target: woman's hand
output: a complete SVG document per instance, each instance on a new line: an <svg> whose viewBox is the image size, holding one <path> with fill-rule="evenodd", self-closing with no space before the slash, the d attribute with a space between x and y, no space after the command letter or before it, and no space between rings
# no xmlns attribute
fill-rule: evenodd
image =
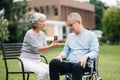
<svg viewBox="0 0 120 80"><path fill-rule="evenodd" d="M53 41L51 44L51 45L56 46L64 46L64 43L58 43L58 41Z"/></svg>
<svg viewBox="0 0 120 80"><path fill-rule="evenodd" d="M63 46L65 44L63 43L58 43L58 41L53 41L50 45L44 46L39 48L38 50L42 52L46 51L46 52L53 47L58 46Z"/></svg>

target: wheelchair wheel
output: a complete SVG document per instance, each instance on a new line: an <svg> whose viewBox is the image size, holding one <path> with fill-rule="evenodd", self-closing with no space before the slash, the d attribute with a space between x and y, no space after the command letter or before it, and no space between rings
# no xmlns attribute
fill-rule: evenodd
<svg viewBox="0 0 120 80"><path fill-rule="evenodd" d="M100 77L96 80L104 80L102 79L104 78Z"/></svg>
<svg viewBox="0 0 120 80"><path fill-rule="evenodd" d="M73 80L69 77L67 77L62 80Z"/></svg>
<svg viewBox="0 0 120 80"><path fill-rule="evenodd" d="M88 77L84 80L94 80L93 77L94 76L89 76L91 77Z"/></svg>

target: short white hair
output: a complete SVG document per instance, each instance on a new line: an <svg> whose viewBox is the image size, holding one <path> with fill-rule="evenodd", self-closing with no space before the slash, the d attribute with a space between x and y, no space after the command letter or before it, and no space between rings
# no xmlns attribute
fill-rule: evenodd
<svg viewBox="0 0 120 80"><path fill-rule="evenodd" d="M79 13L75 12L74 12L67 16L67 19L72 18L76 21L80 21L82 24L82 18Z"/></svg>
<svg viewBox="0 0 120 80"><path fill-rule="evenodd" d="M45 15L41 13L35 12L35 14L34 12L30 18L30 23L34 23L33 24L38 21L42 18L46 20L46 16Z"/></svg>

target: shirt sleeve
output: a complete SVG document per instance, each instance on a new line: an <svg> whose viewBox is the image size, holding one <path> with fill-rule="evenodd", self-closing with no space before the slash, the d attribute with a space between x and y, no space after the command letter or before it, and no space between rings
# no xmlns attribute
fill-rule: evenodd
<svg viewBox="0 0 120 80"><path fill-rule="evenodd" d="M42 45L42 43L40 43L39 39L37 39L39 38L34 35L30 34L26 34L26 43L30 45L32 47L33 51L38 51L38 50Z"/></svg>
<svg viewBox="0 0 120 80"><path fill-rule="evenodd" d="M67 57L70 53L70 49L68 43L69 43L69 39L67 37L65 44L65 45L62 52L59 54L61 54L63 59L66 58L67 58Z"/></svg>
<svg viewBox="0 0 120 80"><path fill-rule="evenodd" d="M44 35L44 46L45 46L49 45L47 44L47 40L45 36L47 35Z"/></svg>
<svg viewBox="0 0 120 80"><path fill-rule="evenodd" d="M98 50L99 44L99 43L96 35L94 33L93 37L91 36L89 44L90 44L90 49L88 50L90 50L88 54L86 54L90 57L89 58L93 59L97 58L99 49Z"/></svg>

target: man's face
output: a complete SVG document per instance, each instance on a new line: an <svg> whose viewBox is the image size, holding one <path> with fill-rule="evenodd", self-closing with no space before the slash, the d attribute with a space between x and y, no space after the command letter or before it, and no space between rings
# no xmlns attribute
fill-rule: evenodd
<svg viewBox="0 0 120 80"><path fill-rule="evenodd" d="M69 28L75 33L78 34L79 32L79 30L80 22L76 20L73 19L75 18L69 18L68 20L67 18L67 23Z"/></svg>

